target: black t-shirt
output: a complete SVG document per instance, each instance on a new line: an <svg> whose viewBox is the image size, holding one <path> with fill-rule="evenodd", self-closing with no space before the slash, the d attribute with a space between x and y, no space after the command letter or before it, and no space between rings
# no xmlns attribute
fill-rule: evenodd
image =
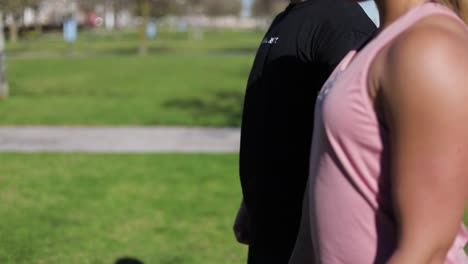
<svg viewBox="0 0 468 264"><path fill-rule="evenodd" d="M245 98L242 127L240 161L240 173L244 197L248 210L251 215L254 232L262 233L273 226L280 223L283 230L272 231L277 238L279 232L284 232L294 240L299 226L302 200L308 175L310 149L312 136L315 99L319 90L328 77L347 52L363 43L375 30L375 26L358 4L348 0L309 0L304 2L289 5L286 10L276 17L259 47L248 82Z"/></svg>

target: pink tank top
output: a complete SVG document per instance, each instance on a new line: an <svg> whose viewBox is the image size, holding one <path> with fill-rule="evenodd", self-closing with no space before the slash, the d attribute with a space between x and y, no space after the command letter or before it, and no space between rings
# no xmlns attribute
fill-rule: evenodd
<svg viewBox="0 0 468 264"><path fill-rule="evenodd" d="M388 156L388 137L385 130L380 124L369 98L367 84L369 67L379 51L396 37L424 17L439 14L446 15L463 23L450 9L436 3L425 3L412 9L384 30L360 52L352 51L346 56L325 84L317 100L314 137L312 145L309 186L309 203L311 231L316 254L323 264L378 264L385 263L395 250L397 229L393 211L387 164ZM462 223L459 232L446 259L445 264L459 264L468 263L468 258L463 249L468 239L468 235Z"/></svg>

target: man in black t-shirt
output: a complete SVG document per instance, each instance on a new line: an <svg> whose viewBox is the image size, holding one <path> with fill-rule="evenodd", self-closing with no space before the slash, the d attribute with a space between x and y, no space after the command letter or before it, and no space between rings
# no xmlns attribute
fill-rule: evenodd
<svg viewBox="0 0 468 264"><path fill-rule="evenodd" d="M322 85L346 53L368 39L375 30L375 26L358 4L350 0L309 0L305 1L292 1L285 11L279 14L273 22L259 48L249 78L246 92L241 132L240 175L244 198L234 226L234 231L238 241L249 245L249 264L287 264L294 247L300 223L303 196L308 176L309 154L312 136L315 98Z"/></svg>

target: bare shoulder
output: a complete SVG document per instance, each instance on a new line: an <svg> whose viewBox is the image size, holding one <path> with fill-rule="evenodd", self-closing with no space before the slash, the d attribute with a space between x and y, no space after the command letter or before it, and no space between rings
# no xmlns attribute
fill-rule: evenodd
<svg viewBox="0 0 468 264"><path fill-rule="evenodd" d="M404 107L406 103L412 105L417 101L419 106L424 106L423 101L432 104L436 98L438 102L455 103L455 99L463 97L465 101L468 96L468 31L466 26L450 17L437 15L425 18L399 36L386 48L382 58L383 60L384 74L381 79L381 91L389 106Z"/></svg>
<svg viewBox="0 0 468 264"><path fill-rule="evenodd" d="M432 67L439 68L457 68L468 65L468 35L468 30L458 22L451 18L443 16L432 16L421 21L406 31L394 40L389 46L387 50L387 56L385 56L385 63L391 73L399 73L400 71L393 71L399 68L412 71L410 73L422 73L435 69Z"/></svg>

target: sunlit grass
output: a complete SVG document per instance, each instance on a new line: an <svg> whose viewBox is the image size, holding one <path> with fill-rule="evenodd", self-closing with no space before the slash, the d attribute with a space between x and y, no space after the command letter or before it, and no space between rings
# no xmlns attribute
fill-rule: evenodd
<svg viewBox="0 0 468 264"><path fill-rule="evenodd" d="M150 55L143 58L137 55L138 39L136 33L118 32L114 34L108 33L85 32L80 35L72 57L65 56L67 47L59 34L46 34L38 38L24 39L18 43L7 45L8 78L11 90L11 96L8 100L0 101L0 125L173 125L196 126L239 126L245 87L255 50L261 39L261 33L250 31L210 31L204 33L204 38L200 40L192 39L188 33L173 33L163 32L157 39L149 41Z"/></svg>
<svg viewBox="0 0 468 264"><path fill-rule="evenodd" d="M227 53L231 54L248 53L254 53L263 35L263 31L232 31L221 30L217 31L208 31L202 34L202 38L195 38L189 33L183 33L162 31L155 39L148 40L148 46L150 54L173 53ZM138 54L139 40L138 34L134 32L125 32L117 31L113 32L99 31L81 31L77 41L72 48L74 56L94 56L117 55L134 55ZM7 43L6 49L9 56L63 56L68 54L69 49L69 45L63 41L62 35L58 33L48 33L37 37L27 38L22 40L17 43Z"/></svg>
<svg viewBox="0 0 468 264"><path fill-rule="evenodd" d="M52 154L0 154L0 201L0 264L67 263L75 264L98 263L114 263L117 259L128 256L146 263L168 264L173 263L245 263L246 248L236 243L231 230L233 218L239 204L241 195L237 172L237 155L110 155Z"/></svg>
<svg viewBox="0 0 468 264"><path fill-rule="evenodd" d="M187 55L167 54L144 57L128 56L70 58L13 58L8 61L8 75L11 91L11 97L4 101L0 101L0 125L177 125L200 126L239 126L246 81L252 61L252 56L210 55Z"/></svg>

